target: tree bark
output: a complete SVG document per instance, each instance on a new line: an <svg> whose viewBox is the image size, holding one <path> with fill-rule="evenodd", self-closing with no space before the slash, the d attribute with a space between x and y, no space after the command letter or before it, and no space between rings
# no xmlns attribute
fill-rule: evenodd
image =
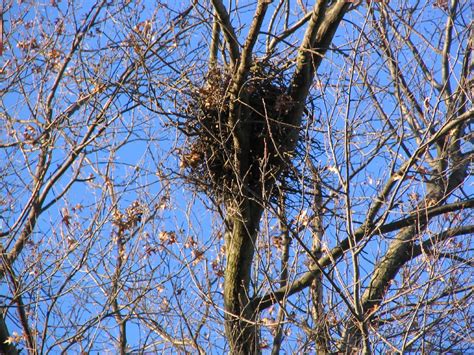
<svg viewBox="0 0 474 355"><path fill-rule="evenodd" d="M249 292L251 269L259 223L263 209L259 204L248 198L244 198L235 211L229 206L230 210L226 234L227 263L225 271L224 291L225 321L225 330L232 354L254 354L259 353L258 328L256 324L256 310L251 306Z"/></svg>
<svg viewBox="0 0 474 355"><path fill-rule="evenodd" d="M313 320L313 329L317 355L323 355L330 354L330 338L327 323L327 318L324 306L323 274L319 273L312 282L310 288L310 295L312 303L311 313ZM313 204L314 218L312 222L313 229L312 232L312 244L311 251L316 261L322 257L321 242L324 234L323 219L321 179L316 169L312 166L313 174L313 178L315 183L314 190L314 197ZM317 268L313 260L311 267L313 269Z"/></svg>

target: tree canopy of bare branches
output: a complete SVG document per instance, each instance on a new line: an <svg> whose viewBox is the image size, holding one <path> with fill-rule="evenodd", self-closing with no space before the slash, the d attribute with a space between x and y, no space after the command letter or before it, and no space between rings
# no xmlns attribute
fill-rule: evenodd
<svg viewBox="0 0 474 355"><path fill-rule="evenodd" d="M189 1L6 1L2 2L4 51L0 59L0 306L0 353L209 353L255 354L262 353L463 353L472 348L473 273L472 164L474 154L472 27L468 1L359 1L329 0Z"/></svg>

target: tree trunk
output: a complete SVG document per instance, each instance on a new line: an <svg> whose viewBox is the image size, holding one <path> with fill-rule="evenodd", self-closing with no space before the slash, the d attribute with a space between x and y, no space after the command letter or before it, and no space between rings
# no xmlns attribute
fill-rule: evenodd
<svg viewBox="0 0 474 355"><path fill-rule="evenodd" d="M229 342L231 354L259 354L258 328L256 324L256 313L249 301L250 297L249 292L251 269L259 223L263 210L261 206L247 197L235 208L228 207L228 214L226 232L227 263L225 273L224 291L225 323L226 336Z"/></svg>
<svg viewBox="0 0 474 355"><path fill-rule="evenodd" d="M323 291L323 276L320 272L311 284L310 295L312 303L311 314L313 319L314 337L317 355L323 355L330 354L330 339L329 330L327 324L327 316L324 308ZM311 251L316 261L322 257L321 244L324 232L323 221L321 179L316 169L312 165L313 177L315 183L314 190L314 197L313 204L314 218L312 222L313 227L312 238L312 246ZM318 268L313 260L311 268L314 270Z"/></svg>
<svg viewBox="0 0 474 355"><path fill-rule="evenodd" d="M262 25L269 2L259 1L247 36L241 52L227 11L220 0L212 0L229 52L231 65L233 69L232 83L229 89L228 127L231 127L233 148L233 169L236 174L233 189L234 201L226 201L226 252L227 262L224 285L225 329L231 354L254 354L260 352L258 339L257 312L249 294L251 267L260 219L263 211L262 206L254 200L254 196L262 197L263 202L267 200L268 196L261 196L264 190L269 190L275 179L273 173L266 176L253 176L254 181L250 183L252 173L263 156L256 156L251 147L251 140L257 138L251 124L255 110L248 101L246 92L242 89L248 77L252 61L252 52ZM342 0L329 7L326 0L318 0L312 12L303 42L298 53L297 62L294 76L289 86L289 94L293 107L283 120L288 131L281 147L277 147L279 154L291 153L295 150L305 104L314 76L344 14L350 5ZM266 112L260 112L263 118ZM275 167L276 175L279 167Z"/></svg>

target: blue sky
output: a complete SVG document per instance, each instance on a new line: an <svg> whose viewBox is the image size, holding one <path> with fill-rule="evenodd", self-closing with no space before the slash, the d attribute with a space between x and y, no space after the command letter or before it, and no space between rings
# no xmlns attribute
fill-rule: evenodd
<svg viewBox="0 0 474 355"><path fill-rule="evenodd" d="M40 330L52 296L61 288L64 274L78 267L54 311L76 316L79 321L91 323L89 350L111 349L110 339L117 335L116 320L103 309L117 252L111 215L114 203L122 213L136 200L142 204L146 218L157 212L147 223L140 226L127 244L130 272L122 277L127 280L120 301L127 304L127 292L133 295L134 288L147 287L156 321L173 330L173 335L188 334L184 323L172 313L187 312L194 323L206 310L214 320L206 323L200 340L205 348L208 341L224 347L221 304L222 278L215 273L224 266L221 255L223 224L209 200L202 194L197 194L179 178L179 149L183 149L183 138L168 126L170 117L142 108L128 110L137 91L144 93L149 87L137 79L137 85L129 84L107 113L113 130L96 139L82 165L75 165L63 175L48 197L47 202L59 195L79 166L81 167L80 181L73 184L66 195L42 215L31 244L15 265L26 285L28 298L34 306ZM355 143L353 169L366 160L373 148L372 143L381 129L387 129L369 101L359 101L371 96L356 74L350 92L352 101L348 103L347 83L351 62L343 59L354 55L353 49L359 37L354 25L362 26L366 6L350 14L336 36L333 46L318 74L317 81L326 88L323 92L313 91L316 120L310 131L315 142L311 149L316 165L325 171L326 193L338 185L331 154L331 143L337 145L333 152L344 168L342 131L347 123L352 124ZM41 5L25 13L22 25L15 22L30 4L26 3L10 8L5 18L8 43L2 62L21 60L32 68L21 73L29 95L12 90L2 95L2 109L13 118L22 118L12 126L1 126L1 141L12 141L12 129L21 136L30 124L37 133L39 128L26 120L38 112L39 122L44 123L40 107L27 109L27 102L42 102L41 75L50 75L45 86L50 88L55 72L46 66L54 48L66 53L72 41L71 33L91 7L89 3L73 11L64 1L57 6ZM62 111L81 94L98 86L101 80L107 84L118 79L135 54L130 47L110 45L124 43L131 27L151 18L158 33L166 30L169 22L164 15L170 8L155 7L153 2L145 1L139 13L123 12L103 23L81 53L85 65L74 59L79 69L76 74L81 80L66 79L60 88L60 98L55 102L54 113ZM159 60L149 62L151 71L145 77L158 90L161 84L183 86L186 79L196 80L207 68L203 66L207 57L210 28L193 12L194 17L186 28L192 35L181 39L190 44L184 48L173 46L173 35L163 36L162 59L171 64L172 70ZM364 219L371 200L398 163L393 166L394 156L405 154L394 140L389 140L380 153L363 172L352 179L354 227ZM3 205L1 229L11 225L28 197L27 191L31 186L23 152L19 148L1 149L2 159L13 161L17 174L3 177L2 184L17 187L9 193L5 189L2 197L9 205ZM390 78L370 44L364 43L355 59L360 63L367 63L368 72L377 82L378 96L384 103L384 109L396 123L404 119L393 95ZM50 173L67 157L71 142L83 136L86 125L106 103L111 90L106 90L97 101L75 114L67 131L58 133ZM35 30L41 28L57 34L59 11L66 17L65 35L54 42L30 51L39 71L35 73L18 44L42 36ZM361 253L362 278L372 271L373 255L381 255L388 245L374 238ZM175 102L184 97L176 90L157 91L161 107L145 102L160 111L175 110ZM243 39L253 11L253 4L241 4L243 8L232 21ZM443 12L427 5L427 9L419 18L420 31L430 32ZM330 248L346 236L344 225L331 221L328 225L326 242ZM269 245L256 264L256 270L266 271L280 255ZM128 328L131 349L147 339L148 333L132 324ZM294 196L290 216L294 218L302 210L310 208L311 197ZM273 216L263 223L262 243L270 245L270 237L278 233ZM298 268L293 278L304 272L304 254L295 241L291 256ZM430 59L435 75L439 76L439 58L427 49L422 56ZM401 187L407 191L399 201L408 202L408 191L423 193L415 182L409 182ZM341 283L350 285L352 276L346 264L340 264ZM326 208L345 214L343 199L333 199ZM295 327L288 337L288 349L295 349L300 334ZM430 94L430 85L422 83L414 89L419 97ZM409 71L413 62L406 52L399 51L400 59ZM203 291L210 292L217 304L207 309ZM113 181L117 201L113 201L105 177ZM442 100L432 92L428 100L434 108ZM27 146L27 157L34 162L38 152ZM73 229L64 224L65 209L70 213ZM77 249L69 250L68 237L81 243ZM307 292L292 298L295 304L304 303ZM17 319L9 321L10 331L20 331ZM403 141L413 150L417 143L408 135ZM405 211L397 208L387 221L399 218ZM205 260L195 262L196 252L204 251ZM1 283L0 294L10 294L7 284ZM293 38L295 46L304 31L304 26ZM278 59L283 62L294 52L293 48ZM38 288L41 283L46 284L54 279L49 290ZM301 238L309 243L311 234L307 229ZM453 58L454 73L459 70L459 59ZM177 242L169 243L170 233L177 233ZM472 185L466 184L466 194L473 196ZM189 4L167 4L181 10ZM108 332L94 332L102 326L110 328ZM55 338L49 338L46 347L54 344ZM124 307L124 314L133 314L130 308ZM265 278L262 274L257 277L263 285ZM62 266L55 270L58 256ZM35 275L33 270L43 270L43 274ZM207 10L200 6L201 17ZM58 321L66 329L71 325ZM270 317L270 312L265 312L262 317ZM424 40L414 43L422 47ZM35 269L35 262L44 262ZM263 50L263 40L257 48ZM153 285L147 285L146 275Z"/></svg>

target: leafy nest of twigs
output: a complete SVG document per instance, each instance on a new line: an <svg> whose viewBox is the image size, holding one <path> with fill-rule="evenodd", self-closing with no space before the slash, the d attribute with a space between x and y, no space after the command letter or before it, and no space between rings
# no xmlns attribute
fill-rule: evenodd
<svg viewBox="0 0 474 355"><path fill-rule="evenodd" d="M242 191L242 186L251 190L255 194L261 194L265 189L265 184L271 184L279 177L291 158L291 151L287 149L289 129L295 129L284 123L286 118L294 104L287 92L283 75L270 63L256 61L237 99L228 94L232 78L221 69L214 69L207 74L203 84L190 91L185 111L186 120L180 123L180 128L187 137L186 144L181 149L181 168L185 173L186 179L200 190L219 198L231 198L237 190ZM231 100L237 100L240 104L240 114L237 122L232 125L229 121ZM245 172L238 171L236 159L244 148L248 163ZM237 133L246 141L246 145L237 152L234 138Z"/></svg>

